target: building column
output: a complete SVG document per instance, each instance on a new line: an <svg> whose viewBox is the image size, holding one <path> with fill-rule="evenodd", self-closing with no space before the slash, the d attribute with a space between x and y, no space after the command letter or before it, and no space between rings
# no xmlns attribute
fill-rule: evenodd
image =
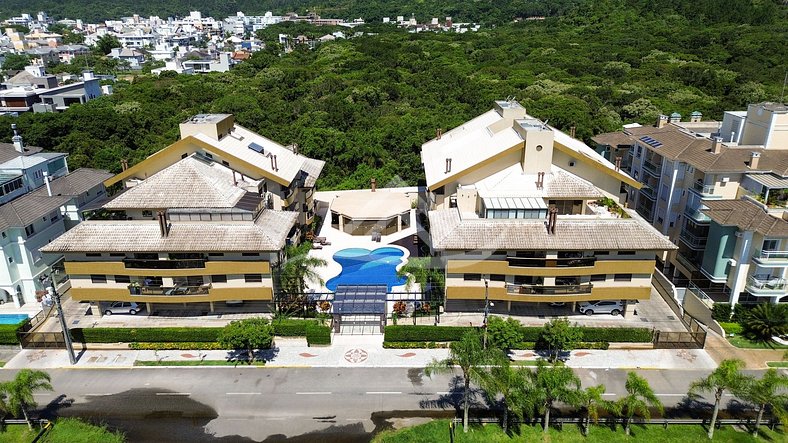
<svg viewBox="0 0 788 443"><path fill-rule="evenodd" d="M214 313L214 301L209 301L209 309L211 313Z"/></svg>
<svg viewBox="0 0 788 443"><path fill-rule="evenodd" d="M152 313L152 308L153 304L149 302L147 302L145 303L146 307L146 311L148 312L148 316L150 316Z"/></svg>
<svg viewBox="0 0 788 443"><path fill-rule="evenodd" d="M748 266L750 258L750 252L753 234L752 231L744 231L742 234L737 253L734 257L738 256L739 259L734 269L730 269L734 272L732 292L729 301L732 306L738 303L739 295L744 289L746 283Z"/></svg>

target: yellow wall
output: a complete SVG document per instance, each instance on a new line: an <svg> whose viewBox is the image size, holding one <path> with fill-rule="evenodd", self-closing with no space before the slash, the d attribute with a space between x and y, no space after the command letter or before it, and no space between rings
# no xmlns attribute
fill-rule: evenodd
<svg viewBox="0 0 788 443"><path fill-rule="evenodd" d="M490 300L501 301L530 302L570 302L600 300L644 300L650 298L651 286L646 287L593 287L590 294L566 295L529 295L508 293L505 288L499 287L495 288L491 287L488 292ZM446 300L456 300L460 299L471 300L484 300L484 286L446 286Z"/></svg>
<svg viewBox="0 0 788 443"><path fill-rule="evenodd" d="M506 261L483 260L448 260L446 269L448 274L462 274L466 273L516 275L525 276L576 276L600 274L614 274L618 273L639 274L652 274L655 264L655 260L597 260L594 266L580 267L510 267Z"/></svg>
<svg viewBox="0 0 788 443"><path fill-rule="evenodd" d="M270 263L266 261L207 261L204 268L174 269L150 269L126 268L123 262L99 261L92 262L65 262L65 270L68 275L118 275L164 277L177 277L207 275L248 274L271 274Z"/></svg>
<svg viewBox="0 0 788 443"><path fill-rule="evenodd" d="M177 296L155 295L132 295L127 288L87 287L73 287L70 291L72 298L77 301L91 301L95 302L106 301L124 301L142 303L148 302L159 303L191 303L215 301L240 300L273 300L271 287L258 286L252 287L211 288L207 295L191 295Z"/></svg>

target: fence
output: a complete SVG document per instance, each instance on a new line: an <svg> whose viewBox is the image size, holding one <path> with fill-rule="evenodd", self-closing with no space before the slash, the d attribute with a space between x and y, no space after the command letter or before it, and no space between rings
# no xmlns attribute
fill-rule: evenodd
<svg viewBox="0 0 788 443"><path fill-rule="evenodd" d="M710 419L663 418L648 420L637 417L630 419L630 424L635 425L661 425L666 428L670 425L710 425ZM756 418L732 419L718 418L715 423L715 428L725 425L740 426L754 426ZM571 417L551 417L550 421L551 425L561 428L565 424L572 424L583 425L587 422L585 418ZM599 418L598 423L594 424L613 426L611 425L624 425L625 418L611 417ZM769 428L773 430L784 426L776 417L771 417L762 419L761 425ZM544 423L542 417L535 417L530 419L520 420L513 419L509 423L535 425ZM480 417L468 419L472 423L501 423L501 418ZM462 418L455 417L451 420L456 424L462 425Z"/></svg>
<svg viewBox="0 0 788 443"><path fill-rule="evenodd" d="M687 332L677 332L655 331L654 338L654 348L659 349L672 349L676 348L697 349L703 349L705 343L707 332L695 318L685 312L681 319L688 330Z"/></svg>
<svg viewBox="0 0 788 443"><path fill-rule="evenodd" d="M22 348L29 349L29 348L38 349L65 349L66 346L63 332L18 332L18 335Z"/></svg>

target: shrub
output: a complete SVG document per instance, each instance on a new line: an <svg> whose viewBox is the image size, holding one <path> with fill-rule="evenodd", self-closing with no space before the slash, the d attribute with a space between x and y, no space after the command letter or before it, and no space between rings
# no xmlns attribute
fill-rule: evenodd
<svg viewBox="0 0 788 443"><path fill-rule="evenodd" d="M512 349L515 345L523 340L521 330L522 326L520 322L510 317L505 320L499 317L491 317L488 321L488 326L487 331L489 343L496 348L505 350Z"/></svg>
<svg viewBox="0 0 788 443"><path fill-rule="evenodd" d="M589 342L616 342L639 343L648 343L653 341L653 330L648 328L630 328L628 327L620 328L580 327L581 333L580 341Z"/></svg>
<svg viewBox="0 0 788 443"><path fill-rule="evenodd" d="M306 326L306 336L307 342L309 346L316 345L331 345L331 328L329 327L313 323Z"/></svg>
<svg viewBox="0 0 788 443"><path fill-rule="evenodd" d="M438 326L418 325L414 326L406 325L391 325L385 327L384 334L384 341L394 342L415 341L436 341L440 342L451 341L457 341L461 339L462 335L471 330L475 330L477 328L469 327L443 326Z"/></svg>
<svg viewBox="0 0 788 443"><path fill-rule="evenodd" d="M447 348L450 346L446 343L428 342L385 342L384 340L383 347L387 349L438 349Z"/></svg>
<svg viewBox="0 0 788 443"><path fill-rule="evenodd" d="M749 305L735 304L732 317L730 321L736 322L741 324L745 323L745 322L749 315L751 311L759 305Z"/></svg>
<svg viewBox="0 0 788 443"><path fill-rule="evenodd" d="M742 322L743 334L750 338L768 342L774 336L780 336L788 334L788 305L767 303L761 303L749 311Z"/></svg>
<svg viewBox="0 0 788 443"><path fill-rule="evenodd" d="M133 350L220 350L224 348L217 342L168 342L150 343L142 342L144 343L135 342L129 344L129 348Z"/></svg>
<svg viewBox="0 0 788 443"><path fill-rule="evenodd" d="M310 320L297 320L285 319L283 320L276 320L273 322L274 334L281 337L289 337L306 336L306 331L308 326L317 322Z"/></svg>
<svg viewBox="0 0 788 443"><path fill-rule="evenodd" d="M742 326L738 323L732 322L719 322L720 326L724 329L725 333L728 334L740 335L743 330Z"/></svg>
<svg viewBox="0 0 788 443"><path fill-rule="evenodd" d="M233 321L224 327L219 334L218 341L222 347L229 349L246 350L249 363L255 360L254 349L269 349L273 342L274 333L273 328L267 318L259 318L259 317Z"/></svg>
<svg viewBox="0 0 788 443"><path fill-rule="evenodd" d="M26 319L16 324L4 324L0 325L0 344L8 345L11 344L19 344L19 339L17 333L17 331L30 321L30 319Z"/></svg>
<svg viewBox="0 0 788 443"><path fill-rule="evenodd" d="M607 350L609 347L609 342L602 341L604 342L578 342L568 349L574 350L577 349L592 349ZM536 342L523 342L519 343L512 349L522 350L532 350L536 349Z"/></svg>
<svg viewBox="0 0 788 443"><path fill-rule="evenodd" d="M732 313L732 306L728 303L714 303L712 310L712 318L719 322L730 322Z"/></svg>
<svg viewBox="0 0 788 443"><path fill-rule="evenodd" d="M170 342L216 342L222 328L200 328L172 327L170 328L79 328L71 329L72 336L75 341L86 343L116 343L147 342L151 343Z"/></svg>

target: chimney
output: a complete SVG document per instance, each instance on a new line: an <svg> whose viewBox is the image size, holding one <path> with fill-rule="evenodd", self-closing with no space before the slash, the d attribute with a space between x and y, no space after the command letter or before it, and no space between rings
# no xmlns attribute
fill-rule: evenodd
<svg viewBox="0 0 788 443"><path fill-rule="evenodd" d="M576 132L576 128L575 126L571 126L570 129L570 137L575 138Z"/></svg>
<svg viewBox="0 0 788 443"><path fill-rule="evenodd" d="M557 217L557 212L558 212L556 207L553 207L551 213L552 211L551 235L556 233Z"/></svg>
<svg viewBox="0 0 788 443"><path fill-rule="evenodd" d="M557 217L557 209L555 206L551 206L548 210L547 220L546 225L548 234L555 234Z"/></svg>
<svg viewBox="0 0 788 443"><path fill-rule="evenodd" d="M278 171L278 164L277 155L273 155L274 171Z"/></svg>
<svg viewBox="0 0 788 443"><path fill-rule="evenodd" d="M46 185L47 192L49 197L52 197L52 192L50 184L50 178L47 171L44 171L43 174L44 181Z"/></svg>
<svg viewBox="0 0 788 443"><path fill-rule="evenodd" d="M126 159L122 159L121 161L122 171L126 171L128 168L128 160Z"/></svg>
<svg viewBox="0 0 788 443"><path fill-rule="evenodd" d="M620 171L621 167L622 157L620 156L616 156L615 159L615 169L616 171Z"/></svg>
<svg viewBox="0 0 788 443"><path fill-rule="evenodd" d="M371 192L375 192L376 190L376 180L373 176L373 178L371 178Z"/></svg>
<svg viewBox="0 0 788 443"><path fill-rule="evenodd" d="M451 172L451 167L452 159L447 157L446 160L445 174Z"/></svg>
<svg viewBox="0 0 788 443"><path fill-rule="evenodd" d="M158 211L157 214L157 219L159 223L159 225L161 237L167 237L168 235L168 229L166 216L164 212L165 211Z"/></svg>
<svg viewBox="0 0 788 443"><path fill-rule="evenodd" d="M660 114L656 123L656 127L658 128L662 128L666 126L668 122L668 116L661 114Z"/></svg>
<svg viewBox="0 0 788 443"><path fill-rule="evenodd" d="M692 111L690 118L690 122L693 123L701 122L702 118L702 113L701 113L698 111L694 111L693 113Z"/></svg>
<svg viewBox="0 0 788 443"><path fill-rule="evenodd" d="M761 155L760 153L752 151L750 157L749 168L754 170L758 168L759 163L759 159Z"/></svg>
<svg viewBox="0 0 788 443"><path fill-rule="evenodd" d="M436 131L436 140L440 140L442 135L442 130L439 128L437 128Z"/></svg>
<svg viewBox="0 0 788 443"><path fill-rule="evenodd" d="M18 134L16 124L11 124L11 127L14 133L12 140L13 145L16 151L20 153L24 153L24 146L22 137Z"/></svg>
<svg viewBox="0 0 788 443"><path fill-rule="evenodd" d="M537 189L542 189L543 187L544 175L546 174L543 172L538 172L537 175L537 180L536 185Z"/></svg>
<svg viewBox="0 0 788 443"><path fill-rule="evenodd" d="M233 180L234 186L237 186L238 182L236 176L236 171L234 170L232 170Z"/></svg>
<svg viewBox="0 0 788 443"><path fill-rule="evenodd" d="M720 154L722 150L722 138L717 136L716 136L712 138L712 145L711 150L713 154Z"/></svg>
<svg viewBox="0 0 788 443"><path fill-rule="evenodd" d="M298 144L294 143L293 146L293 150L294 154L298 155Z"/></svg>
<svg viewBox="0 0 788 443"><path fill-rule="evenodd" d="M679 123L681 120L681 114L675 112L671 114L670 119L670 123Z"/></svg>

